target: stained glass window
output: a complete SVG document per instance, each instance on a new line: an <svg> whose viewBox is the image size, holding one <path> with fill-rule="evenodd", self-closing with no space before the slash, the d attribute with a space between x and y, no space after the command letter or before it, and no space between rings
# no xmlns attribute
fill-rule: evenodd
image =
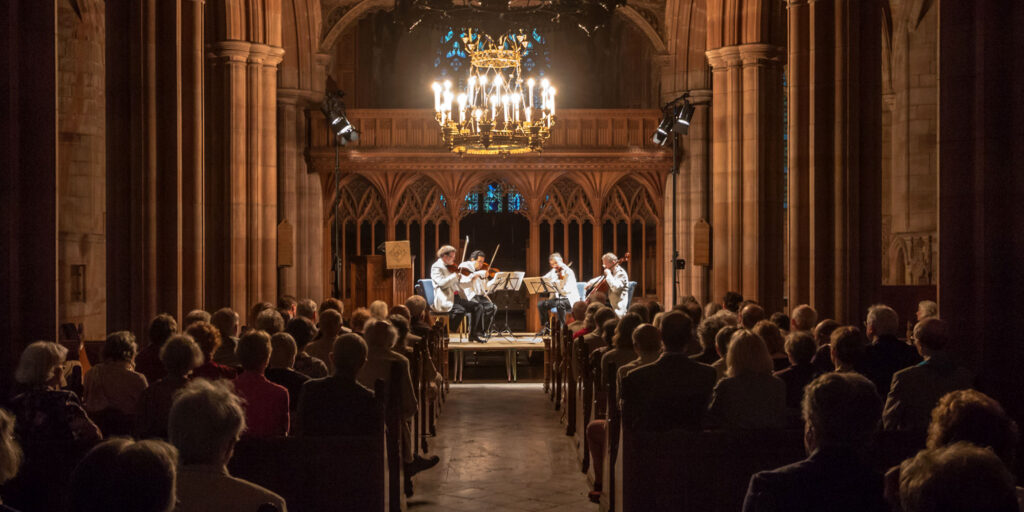
<svg viewBox="0 0 1024 512"><path fill-rule="evenodd" d="M516 213L522 210L523 206L522 195L512 187L500 182L491 182L479 192L472 192L466 195L464 209L471 213Z"/></svg>
<svg viewBox="0 0 1024 512"><path fill-rule="evenodd" d="M441 77L453 78L461 83L470 64L469 56L467 51L466 30L450 27L443 32L435 58L434 65ZM519 33L525 36L522 64L524 75L529 76L543 77L550 69L550 52L546 44L546 39L537 28ZM479 47L484 46L479 33L475 30L468 45ZM495 34L495 40L500 38Z"/></svg>
<svg viewBox="0 0 1024 512"><path fill-rule="evenodd" d="M468 193L465 198L465 209L471 213L475 213L479 211L479 203L480 193Z"/></svg>
<svg viewBox="0 0 1024 512"><path fill-rule="evenodd" d="M493 183L488 185L484 198L483 210L488 213L501 213L503 210L503 205L504 199L500 185Z"/></svg>

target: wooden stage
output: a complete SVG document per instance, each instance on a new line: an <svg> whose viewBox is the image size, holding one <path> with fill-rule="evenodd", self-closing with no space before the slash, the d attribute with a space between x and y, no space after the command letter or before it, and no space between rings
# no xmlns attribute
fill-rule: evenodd
<svg viewBox="0 0 1024 512"><path fill-rule="evenodd" d="M452 333L449 340L448 350L453 353L454 361L454 375L452 381L457 382L462 382L465 362L465 356L467 352L485 352L504 351L506 358L506 374L508 382L517 382L517 351L544 351L546 346L545 342L546 338L541 338L532 333L514 333L510 336L502 335L495 335L490 337L487 343L466 342L465 335Z"/></svg>

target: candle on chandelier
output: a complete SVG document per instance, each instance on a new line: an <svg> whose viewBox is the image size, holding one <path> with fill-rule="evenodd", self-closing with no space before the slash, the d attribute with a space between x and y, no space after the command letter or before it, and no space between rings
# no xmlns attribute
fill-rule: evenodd
<svg viewBox="0 0 1024 512"><path fill-rule="evenodd" d="M497 107L501 99L496 95L492 95L491 100L492 109L491 110L491 118L492 124L496 119L496 113Z"/></svg>
<svg viewBox="0 0 1024 512"><path fill-rule="evenodd" d="M550 99L550 115L554 116L555 112L555 97L557 92L556 88L552 87L549 89Z"/></svg>
<svg viewBox="0 0 1024 512"><path fill-rule="evenodd" d="M441 85L437 82L433 82L432 87L435 98L435 112L441 112Z"/></svg>
<svg viewBox="0 0 1024 512"><path fill-rule="evenodd" d="M511 96L511 102L513 106L513 120L517 122L519 121L519 110L520 104L522 100L521 94L517 92Z"/></svg>
<svg viewBox="0 0 1024 512"><path fill-rule="evenodd" d="M475 124L475 129L478 133L479 131L479 125L483 113L481 109L477 108L474 112Z"/></svg>
<svg viewBox="0 0 1024 512"><path fill-rule="evenodd" d="M452 119L451 112L452 108L453 94L451 91L446 89L444 93L444 101L443 110L445 111L445 115L449 121Z"/></svg>
<svg viewBox="0 0 1024 512"><path fill-rule="evenodd" d="M503 117L506 124L509 122L509 113L508 109L509 105L509 95L502 95L503 113Z"/></svg>
<svg viewBox="0 0 1024 512"><path fill-rule="evenodd" d="M477 81L476 76L471 74L468 81L468 88L466 96L470 105L474 104L474 89Z"/></svg>
<svg viewBox="0 0 1024 512"><path fill-rule="evenodd" d="M467 97L468 96L464 93L458 95L457 99L459 110L459 123L462 124L465 122L465 108Z"/></svg>
<svg viewBox="0 0 1024 512"><path fill-rule="evenodd" d="M527 79L528 91L528 107L531 108L533 107L533 97L534 93L533 92L536 81L532 78Z"/></svg>

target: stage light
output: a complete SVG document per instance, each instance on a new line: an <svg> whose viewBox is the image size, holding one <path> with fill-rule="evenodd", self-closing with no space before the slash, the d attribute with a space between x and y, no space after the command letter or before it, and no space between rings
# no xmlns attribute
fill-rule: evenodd
<svg viewBox="0 0 1024 512"><path fill-rule="evenodd" d="M321 111L329 123L332 131L337 137L342 137L342 145L350 141L357 140L357 133L354 127L347 118L345 111L345 106L343 100L344 92L339 90L328 94L321 105Z"/></svg>
<svg viewBox="0 0 1024 512"><path fill-rule="evenodd" d="M672 130L681 135L686 135L688 131L695 108L690 102L684 99L683 105L676 107L675 120Z"/></svg>
<svg viewBox="0 0 1024 512"><path fill-rule="evenodd" d="M684 93L683 95L666 104L662 109L663 115L658 127L652 138L653 143L663 146L667 143L671 134L687 135L688 131L695 108L688 100L688 93Z"/></svg>
<svg viewBox="0 0 1024 512"><path fill-rule="evenodd" d="M666 107L663 112L663 117L657 129L652 138L652 141L660 146L664 146L667 141L675 123L675 117L673 109Z"/></svg>

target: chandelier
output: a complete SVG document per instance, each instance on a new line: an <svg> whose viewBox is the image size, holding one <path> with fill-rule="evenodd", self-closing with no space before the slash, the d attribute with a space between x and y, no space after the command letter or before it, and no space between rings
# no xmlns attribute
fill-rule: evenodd
<svg viewBox="0 0 1024 512"><path fill-rule="evenodd" d="M531 77L524 81L521 75L521 60L527 37L523 32L503 36L496 42L489 37L474 37L473 30L467 30L463 40L471 62L465 90L457 90L450 80L433 83L435 116L441 128L442 140L449 150L460 154L503 155L540 151L550 135L550 130L555 122L555 98L557 92L546 77L538 81Z"/></svg>

